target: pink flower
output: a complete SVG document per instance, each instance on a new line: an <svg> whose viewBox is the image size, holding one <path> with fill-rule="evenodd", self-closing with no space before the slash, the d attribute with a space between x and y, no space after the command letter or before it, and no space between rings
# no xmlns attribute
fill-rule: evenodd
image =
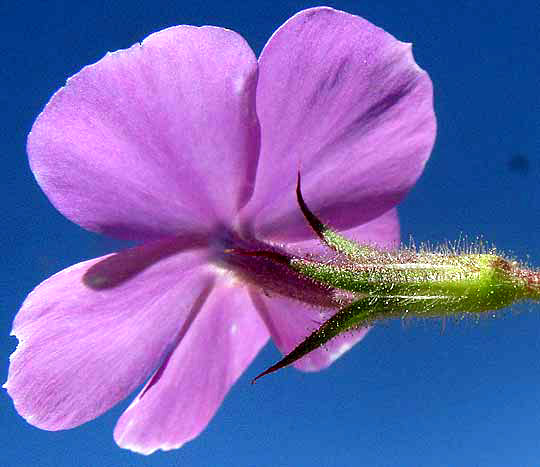
<svg viewBox="0 0 540 467"><path fill-rule="evenodd" d="M86 229L143 243L139 247L74 265L43 282L28 297L14 320L13 332L20 342L12 357L6 387L19 413L31 424L50 431L70 428L95 418L125 398L149 377L147 384L119 420L114 433L118 445L142 453L175 448L197 436L208 423L228 391L271 335L281 351L287 352L313 329L313 323L337 306L327 290L266 263L265 259L232 254L234 248L277 248L316 252L322 250L295 203L295 178L301 163L304 198L321 219L361 242L390 246L400 239L395 207L419 177L433 144L435 132L431 81L412 59L411 47L361 18L329 8L313 8L296 14L272 36L258 60L241 36L224 28L176 26L151 35L141 44L110 54L77 74L55 94L36 121L28 138L28 152L34 176L50 200L64 215ZM327 366L367 333L362 328L353 335L336 338L327 348L310 353L295 365L302 370L315 371Z"/></svg>

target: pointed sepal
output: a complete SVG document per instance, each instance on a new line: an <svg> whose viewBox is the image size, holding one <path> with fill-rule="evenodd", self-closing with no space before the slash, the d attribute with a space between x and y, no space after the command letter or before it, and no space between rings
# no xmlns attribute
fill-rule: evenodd
<svg viewBox="0 0 540 467"><path fill-rule="evenodd" d="M301 190L301 175L298 171L296 194L298 203L302 213L314 231L324 244L338 253L340 253L352 259L357 259L372 251L371 247L367 245L362 245L348 239L329 227L322 223L308 207L303 198Z"/></svg>

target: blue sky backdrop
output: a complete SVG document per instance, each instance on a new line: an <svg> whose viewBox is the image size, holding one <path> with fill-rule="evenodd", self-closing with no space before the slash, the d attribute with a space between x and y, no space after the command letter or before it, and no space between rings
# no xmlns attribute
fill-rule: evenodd
<svg viewBox="0 0 540 467"><path fill-rule="evenodd" d="M5 390L0 394L0 466L296 466L540 466L540 306L521 305L495 319L451 321L443 328L440 321L393 322L378 326L363 341L326 371L307 375L288 368L251 387L248 380L279 358L276 348L268 344L230 393L204 434L180 450L143 457L117 448L112 437L113 426L129 399L95 421L69 431L50 433L33 428L17 415ZM539 56L538 43L540 15L537 1L340 1L326 4L365 17L404 41L413 42L416 61L432 75L439 129L436 146L421 180L400 208L403 240L412 235L417 242L437 242L481 235L501 249L540 266ZM12 319L29 291L48 276L76 262L119 249L121 244L84 231L61 216L41 193L29 169L25 152L26 136L34 120L52 94L85 65L99 60L106 52L126 48L155 31L175 24L216 25L232 29L243 35L258 54L273 31L295 12L318 3L288 0L128 1L12 1L2 0L0 6L2 64L0 72L2 183L3 212L0 333L1 379L6 380L9 356L17 342L9 335Z"/></svg>

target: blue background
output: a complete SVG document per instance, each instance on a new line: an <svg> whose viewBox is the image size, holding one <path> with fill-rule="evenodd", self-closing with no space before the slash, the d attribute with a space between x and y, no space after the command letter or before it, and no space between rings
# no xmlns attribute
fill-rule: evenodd
<svg viewBox="0 0 540 467"><path fill-rule="evenodd" d="M231 392L204 434L180 450L144 457L117 448L112 437L113 425L129 400L94 421L70 431L51 433L33 428L17 415L5 390L0 394L0 465L5 466L275 466L540 466L540 308L530 305L517 306L496 319L450 321L443 327L440 321L392 322L376 327L366 339L327 370L313 375L287 369L251 387L248 380L279 357L272 344L266 347ZM328 5L365 17L405 41L413 42L416 61L429 72L434 83L439 130L436 146L423 177L400 208L404 241L410 233L417 242L455 240L463 233L474 239L479 234L502 249L540 266L539 111L538 5L536 1L365 1L330 1ZM276 0L185 1L45 2L0 0L2 64L0 68L1 146L3 176L0 188L3 201L0 337L1 380L7 376L8 358L17 341L8 335L13 317L28 292L46 277L72 264L117 249L122 245L82 230L56 213L34 181L25 156L25 139L33 121L54 91L82 67L99 59L108 51L127 47L159 29L176 24L211 24L231 28L244 36L258 54L271 33L293 13L317 3Z"/></svg>

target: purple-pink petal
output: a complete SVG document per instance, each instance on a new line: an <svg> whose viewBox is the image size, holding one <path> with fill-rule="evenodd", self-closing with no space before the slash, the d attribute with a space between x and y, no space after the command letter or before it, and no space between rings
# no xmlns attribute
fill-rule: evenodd
<svg viewBox="0 0 540 467"><path fill-rule="evenodd" d="M268 331L253 307L245 289L224 277L217 282L214 289L205 302L198 305L200 309L188 332L170 357L155 374L119 420L114 433L115 439L120 446L144 454L149 454L158 449L174 449L197 436L207 425L231 387L268 339Z"/></svg>
<svg viewBox="0 0 540 467"><path fill-rule="evenodd" d="M109 260L111 256L83 262L61 271L38 286L26 299L14 322L13 333L20 341L12 357L6 387L20 415L33 425L48 430L56 430L74 427L96 417L126 397L143 382L175 346L192 319L194 305L209 293L214 283L214 273L204 264L206 257L203 250L184 251L187 244L179 244L175 254L162 254L160 260L148 264L127 280L121 280L134 262L140 264L159 254L159 247L170 253L171 246L169 241L134 248L124 270L118 262L105 278L115 283L112 287L90 287L83 278L89 269ZM121 279L114 282L114 275Z"/></svg>
<svg viewBox="0 0 540 467"><path fill-rule="evenodd" d="M410 44L402 43L386 32L359 17L325 7L301 11L278 29L266 45L259 60L259 83L257 89L257 112L260 120L262 144L254 194L246 209L245 218L255 224L255 232L264 238L285 242L309 238L311 234L295 203L294 192L297 171L301 169L304 197L311 208L331 226L343 230L362 224L380 215L398 203L417 180L431 151L435 136L435 119L432 100L432 86L429 77L414 61Z"/></svg>
<svg viewBox="0 0 540 467"><path fill-rule="evenodd" d="M268 297L263 294L256 294L254 298L254 302L269 329L273 339L277 346L283 354L287 354L325 321L331 317L337 310L317 309L287 298L274 295ZM361 243L388 249L396 248L399 243L399 223L396 210L393 209L368 223L344 232L342 234ZM326 368L363 338L370 328L366 327L352 332L340 335L328 342L325 346L315 350L294 363L295 368L305 371L316 371ZM334 254L326 247L321 245L320 241L316 239L294 244L294 250L301 252L308 252L321 254L329 258Z"/></svg>
<svg viewBox="0 0 540 467"><path fill-rule="evenodd" d="M245 40L232 31L214 27L177 26L154 34L128 49L108 54L96 64L88 66L74 76L52 98L36 121L28 138L28 151L31 167L38 182L54 205L67 217L87 229L123 238L145 240L194 231L203 231L217 223L231 222L237 211L250 197L259 149L259 128L255 108L255 92L257 77L257 60Z"/></svg>

